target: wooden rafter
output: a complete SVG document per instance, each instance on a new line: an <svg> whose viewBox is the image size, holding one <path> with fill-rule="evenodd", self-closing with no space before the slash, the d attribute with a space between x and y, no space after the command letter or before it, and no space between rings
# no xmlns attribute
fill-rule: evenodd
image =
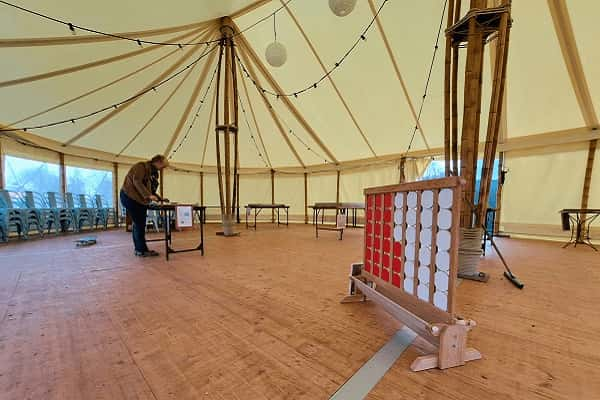
<svg viewBox="0 0 600 400"><path fill-rule="evenodd" d="M93 43L122 40L115 37L94 34L92 35L62 36L58 37L28 38L0 39L0 47L22 47L45 46L70 45L74 44ZM142 38L191 30L195 30L199 28L204 28L212 23L212 21L204 21L184 25L141 31L115 33L115 35L134 38ZM168 39L164 42L175 42L180 39Z"/></svg>
<svg viewBox="0 0 600 400"><path fill-rule="evenodd" d="M347 113L373 156L377 156L377 155L367 137L340 91L335 82L330 74L328 74L327 78L335 92L338 98L344 107ZM323 72L327 74L328 71L312 42L308 37L298 20L284 0L280 0L280 1L300 32L311 51L321 68Z"/></svg>
<svg viewBox="0 0 600 400"><path fill-rule="evenodd" d="M163 46L157 45L153 45L111 57L105 58L91 62L70 67L15 79L0 82L0 88L12 86L25 83L29 83L37 81L77 72L96 67L124 60L163 48ZM200 34L206 30L203 28L179 36L171 39L176 41L185 39L191 36Z"/></svg>
<svg viewBox="0 0 600 400"><path fill-rule="evenodd" d="M142 126L136 133L125 145L120 151L117 155L119 156L125 152L129 147L144 131L151 123L162 111L167 105L177 92L191 74L197 65L197 64L185 73L183 77L173 89L162 103L150 117Z"/></svg>
<svg viewBox="0 0 600 400"><path fill-rule="evenodd" d="M252 102L249 96L249 94L245 80L242 76L240 80L243 86L249 108L252 115L253 121L264 153L267 160L267 165L268 163L269 168L272 168L272 164L268 154L268 152L264 143L263 138L260 127L259 127L258 123ZM238 74L242 72L238 70Z"/></svg>
<svg viewBox="0 0 600 400"><path fill-rule="evenodd" d="M201 91L215 58L216 52L212 52L204 63L204 66L202 70L186 106L182 113L179 121L170 139L168 144L163 153L163 155L168 156L173 148L176 141L179 136L184 125L188 119L193 108L197 101Z"/></svg>
<svg viewBox="0 0 600 400"><path fill-rule="evenodd" d="M281 135L296 159L303 168L305 165L289 138L289 137L281 122L275 112L273 107L268 99L264 93L260 93L262 99L269 112L273 121L276 125ZM249 58L246 54L244 45L240 45L238 54L242 57L245 63L249 73L254 81L259 82L258 77L255 71L253 66L250 62Z"/></svg>
<svg viewBox="0 0 600 400"><path fill-rule="evenodd" d="M430 147L427 140L416 112L400 70L384 29L379 17L377 15L376 19L376 23L379 31L382 38L397 78L401 86L404 95L416 125L424 143L428 150ZM377 10L373 1L374 0L369 0L369 5L374 16L376 16Z"/></svg>
<svg viewBox="0 0 600 400"><path fill-rule="evenodd" d="M314 130L287 96L280 98L284 104L304 129L305 129L312 139L321 149L333 163L338 163L337 159L328 147L324 143ZM243 47L244 51L254 63L271 87L278 93L284 93L284 91L271 74L252 48L248 43L243 34L236 36L238 44ZM235 25L236 32L239 32L239 28Z"/></svg>
<svg viewBox="0 0 600 400"><path fill-rule="evenodd" d="M135 103L140 97L135 99L122 105L86 128L63 144L70 145L86 136L97 128ZM140 91L137 93L140 93L149 89L163 80L173 73L198 50L198 47L194 46L194 47L186 51L182 57L159 75L158 77L153 80ZM205 36L205 37L209 37L210 33Z"/></svg>
<svg viewBox="0 0 600 400"><path fill-rule="evenodd" d="M579 54L570 18L565 0L547 0L548 5L565 64L584 120L586 125L591 128L597 128L600 126L597 115L594 108L588 85Z"/></svg>

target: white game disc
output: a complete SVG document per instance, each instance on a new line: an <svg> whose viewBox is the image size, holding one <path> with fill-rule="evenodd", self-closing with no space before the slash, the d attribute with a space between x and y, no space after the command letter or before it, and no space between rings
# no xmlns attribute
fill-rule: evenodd
<svg viewBox="0 0 600 400"><path fill-rule="evenodd" d="M404 265L404 271L405 277L409 278L413 278L414 276L414 262L412 261L406 261Z"/></svg>
<svg viewBox="0 0 600 400"><path fill-rule="evenodd" d="M395 211L394 216L394 222L399 225L403 223L404 221L404 217L403 210L401 209L399 209Z"/></svg>
<svg viewBox="0 0 600 400"><path fill-rule="evenodd" d="M423 209L420 216L421 223L424 228L430 228L432 225L432 218L433 214L431 209Z"/></svg>
<svg viewBox="0 0 600 400"><path fill-rule="evenodd" d="M419 258L420 264L429 266L431 262L431 249L427 247L422 247L419 251Z"/></svg>
<svg viewBox="0 0 600 400"><path fill-rule="evenodd" d="M409 208L416 208L417 204L417 193L415 192L409 192L407 198L407 204Z"/></svg>
<svg viewBox="0 0 600 400"><path fill-rule="evenodd" d="M447 307L448 299L446 294L442 292L437 292L437 290L434 294L433 302L436 307L444 311L447 311Z"/></svg>
<svg viewBox="0 0 600 400"><path fill-rule="evenodd" d="M405 247L405 251L404 253L406 260L409 260L414 261L415 259L415 246L413 245L409 245Z"/></svg>
<svg viewBox="0 0 600 400"><path fill-rule="evenodd" d="M438 270L448 272L450 267L450 257L449 252L445 251L438 251L436 254L436 266Z"/></svg>
<svg viewBox="0 0 600 400"><path fill-rule="evenodd" d="M408 226L406 230L406 234L407 242L410 243L415 243L416 239L416 230L414 226Z"/></svg>
<svg viewBox="0 0 600 400"><path fill-rule="evenodd" d="M446 273L442 271L439 271L434 274L435 284L436 291L437 290L446 292L448 291L449 277Z"/></svg>
<svg viewBox="0 0 600 400"><path fill-rule="evenodd" d="M402 242L403 239L402 234L402 226L396 226L394 229L394 240L398 242Z"/></svg>
<svg viewBox="0 0 600 400"><path fill-rule="evenodd" d="M406 217L407 223L410 225L415 225L416 223L417 217L416 210L414 209L409 209L407 212Z"/></svg>
<svg viewBox="0 0 600 400"><path fill-rule="evenodd" d="M430 271L429 267L426 267L422 266L418 268L418 274L419 282L425 284L429 285L430 275Z"/></svg>
<svg viewBox="0 0 600 400"><path fill-rule="evenodd" d="M418 298L422 300L427 301L429 300L429 287L425 285L419 284L417 288L417 294Z"/></svg>
<svg viewBox="0 0 600 400"><path fill-rule="evenodd" d="M423 191L421 197L421 203L424 209L425 208L432 208L433 204L433 191L429 190L425 191Z"/></svg>
<svg viewBox="0 0 600 400"><path fill-rule="evenodd" d="M431 246L432 238L432 233L431 229L427 228L423 228L420 233L420 243L422 247L427 246Z"/></svg>
<svg viewBox="0 0 600 400"><path fill-rule="evenodd" d="M448 209L452 207L453 193L451 189L442 189L439 193L438 202L440 206L440 207Z"/></svg>
<svg viewBox="0 0 600 400"><path fill-rule="evenodd" d="M437 243L436 241L439 250L448 250L450 249L451 241L451 236L449 231L445 230L439 230L437 234Z"/></svg>
<svg viewBox="0 0 600 400"><path fill-rule="evenodd" d="M450 228L452 224L452 213L450 210L446 209L441 209L438 214L438 217L437 224L440 229L450 229Z"/></svg>
<svg viewBox="0 0 600 400"><path fill-rule="evenodd" d="M413 294L414 292L413 286L414 288L414 282L412 278L408 279L405 279L404 282L404 291L408 293Z"/></svg>
<svg viewBox="0 0 600 400"><path fill-rule="evenodd" d="M395 194L395 204L396 208L403 208L404 202L404 193L400 192Z"/></svg>

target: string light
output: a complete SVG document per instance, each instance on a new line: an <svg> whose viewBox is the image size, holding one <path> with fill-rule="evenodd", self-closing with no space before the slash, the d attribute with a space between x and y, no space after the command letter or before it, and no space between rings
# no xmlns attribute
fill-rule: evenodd
<svg viewBox="0 0 600 400"><path fill-rule="evenodd" d="M259 147L252 129L248 121L245 108L242 100L241 97L238 97L241 110L245 121L247 126L250 133L250 138L252 141L257 151L258 156L261 158L265 165L265 167L269 167L269 166L262 153Z"/></svg>
<svg viewBox="0 0 600 400"><path fill-rule="evenodd" d="M170 160L181 147L187 139L190 132L195 123L204 104L207 96L212 85L218 69L219 65L217 64L212 74L211 78L204 94L199 103L198 107L195 112L192 121L188 127L187 130L179 144L176 147L171 153L168 158Z"/></svg>
<svg viewBox="0 0 600 400"><path fill-rule="evenodd" d="M423 109L424 105L428 92L429 85L431 78L433 67L435 63L436 56L439 48L439 41L442 29L444 17L447 5L447 0L445 0L444 3L441 15L440 23L438 29L432 57L427 77L424 91L418 113L415 126L412 133L408 146L405 152L405 156L409 152L413 144L416 133L419 129L419 124Z"/></svg>
<svg viewBox="0 0 600 400"><path fill-rule="evenodd" d="M209 45L220 41L220 39L216 39L208 41L185 43L163 42L145 40L137 38L133 38L121 35L105 32L82 26L37 12L3 0L0 0L0 3L5 5L39 17L48 20L67 26L74 35L76 29L90 33L123 40L135 42L140 46L143 44L170 46L177 46L181 48L185 46ZM288 0L283 5L268 15L262 18L240 31L232 35L232 38L248 31L263 22L269 19L286 7L293 0Z"/></svg>
<svg viewBox="0 0 600 400"><path fill-rule="evenodd" d="M152 90L156 91L156 89L172 80L196 64L202 59L220 46L216 45L204 52L193 61L185 67L174 73L154 86L145 89L119 102L82 115L44 124L26 127L10 127L0 128L0 133L7 132L23 131L41 129L51 127L85 119L94 116L112 109L116 109L121 105L128 103L141 97Z"/></svg>
<svg viewBox="0 0 600 400"><path fill-rule="evenodd" d="M365 41L367 32L369 31L378 17L382 10L389 0L384 0L373 17L370 22L362 32L357 39L341 58L338 62L334 63L334 66L331 68L315 82L305 86L303 89L298 90L287 93L280 93L269 90L257 84L256 80L252 80L253 85L254 85L264 93L278 98L281 96L298 98L299 95L317 87L321 82L329 77L336 69L340 67L343 62L355 49L361 41ZM240 66L247 77L251 76L250 75L248 70L237 54L236 57Z"/></svg>

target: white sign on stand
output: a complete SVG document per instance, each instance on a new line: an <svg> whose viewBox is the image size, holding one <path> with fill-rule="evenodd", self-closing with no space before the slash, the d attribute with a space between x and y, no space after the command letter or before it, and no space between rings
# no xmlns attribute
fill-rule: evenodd
<svg viewBox="0 0 600 400"><path fill-rule="evenodd" d="M177 205L176 208L176 225L177 229L182 228L189 228L193 227L193 209L191 205Z"/></svg>
<svg viewBox="0 0 600 400"><path fill-rule="evenodd" d="M336 218L336 228L338 229L342 229L346 228L346 215L344 214L338 214Z"/></svg>

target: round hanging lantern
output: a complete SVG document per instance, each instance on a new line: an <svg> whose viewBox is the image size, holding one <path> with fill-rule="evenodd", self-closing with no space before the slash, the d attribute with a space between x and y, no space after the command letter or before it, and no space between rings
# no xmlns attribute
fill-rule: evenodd
<svg viewBox="0 0 600 400"><path fill-rule="evenodd" d="M273 42L267 46L265 54L266 59L269 64L274 67L279 67L286 63L287 57L287 52L285 46L279 42Z"/></svg>
<svg viewBox="0 0 600 400"><path fill-rule="evenodd" d="M331 10L336 16L343 17L351 13L354 9L357 1L355 0L329 0L329 6Z"/></svg>

